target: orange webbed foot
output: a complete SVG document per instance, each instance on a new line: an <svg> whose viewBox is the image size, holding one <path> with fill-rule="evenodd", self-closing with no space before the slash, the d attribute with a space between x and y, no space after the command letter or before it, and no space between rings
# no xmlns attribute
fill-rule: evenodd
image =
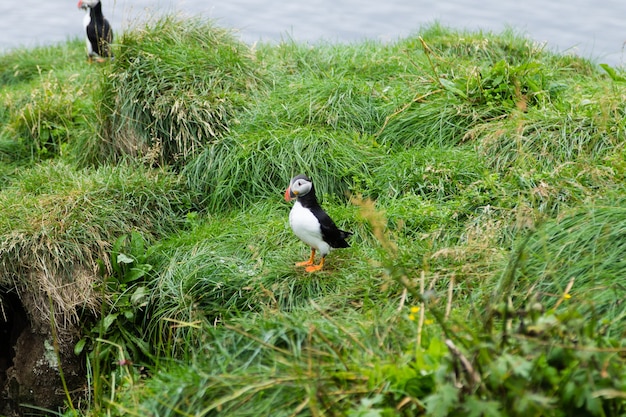
<svg viewBox="0 0 626 417"><path fill-rule="evenodd" d="M322 263L318 265L312 265L305 268L305 271L309 273L314 272L320 271L323 267Z"/></svg>
<svg viewBox="0 0 626 417"><path fill-rule="evenodd" d="M306 267L305 271L310 273L322 270L322 269L324 265L325 259L326 258L322 257L319 264L317 265L311 265Z"/></svg>
<svg viewBox="0 0 626 417"><path fill-rule="evenodd" d="M300 267L302 266L306 266L308 267L315 264L314 263L315 253L316 253L315 249L312 249L311 252L310 258L306 261L296 263L295 265Z"/></svg>

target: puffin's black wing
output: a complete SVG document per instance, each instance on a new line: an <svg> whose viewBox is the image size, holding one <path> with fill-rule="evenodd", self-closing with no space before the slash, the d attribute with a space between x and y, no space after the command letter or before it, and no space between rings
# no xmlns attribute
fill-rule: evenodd
<svg viewBox="0 0 626 417"><path fill-rule="evenodd" d="M98 16L93 16L86 28L87 37L92 47L93 52L102 57L111 57L110 44L113 40L113 33L112 28L109 22L106 18Z"/></svg>
<svg viewBox="0 0 626 417"><path fill-rule="evenodd" d="M90 28L88 27L87 33L91 43L94 47L94 51L95 51L102 57L111 57L110 44L113 40L113 32L110 24L107 19L103 19L102 21Z"/></svg>
<svg viewBox="0 0 626 417"><path fill-rule="evenodd" d="M310 208L320 223L321 231L323 240L327 242L332 248L344 248L349 247L349 243L345 240L354 233L345 231L339 229L327 213L319 206Z"/></svg>
<svg viewBox="0 0 626 417"><path fill-rule="evenodd" d="M112 55L110 49L110 45L113 41L113 32L110 24L108 20L104 19L103 21L101 39L104 39L101 43L101 47L103 55L102 56L108 57Z"/></svg>

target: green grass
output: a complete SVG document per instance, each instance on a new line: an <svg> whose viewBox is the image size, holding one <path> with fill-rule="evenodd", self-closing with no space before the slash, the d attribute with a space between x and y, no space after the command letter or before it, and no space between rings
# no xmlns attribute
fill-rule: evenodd
<svg viewBox="0 0 626 417"><path fill-rule="evenodd" d="M369 323L357 328L346 320L362 321L363 313L348 309L336 321L328 318L332 313L314 305L289 314L277 312L272 315L229 322L226 333L219 328L207 329L204 353L191 360L189 367L172 364L162 377L147 384L143 393L145 400L137 410L160 415L176 415L184 413L214 414L217 410L224 415L288 415L297 408L306 415L317 413L332 413L346 414L356 407L361 397L367 399L372 390L384 389L389 385L399 394L408 391L429 390L432 386L434 367L420 375L410 367L411 357L393 342L414 335L413 323L406 319L392 322L382 318L389 314L381 311L369 317ZM443 354L435 344L427 354L436 358ZM180 404L175 412L168 404ZM414 403L406 409L418 409Z"/></svg>
<svg viewBox="0 0 626 417"><path fill-rule="evenodd" d="M605 332L621 337L625 331L623 320L626 311L621 304L626 288L616 279L626 266L624 257L626 241L625 236L626 226L625 219L626 213L623 202L618 200L607 205L591 206L584 210L576 209L563 214L560 219L548 222L533 234L524 248L525 255L523 260L518 266L512 288L506 291L517 299L524 300L532 299L544 305L546 309L556 308L564 302L571 305L560 307L569 311L576 310L581 317L592 317L602 325ZM570 295L563 300L564 293Z"/></svg>
<svg viewBox="0 0 626 417"><path fill-rule="evenodd" d="M39 47L28 49L20 48L7 53L3 54L0 66L0 85L11 87L29 83L38 80L41 73L46 73L53 71L67 74L84 69L84 60L85 54L82 48L85 42L81 39L76 39L56 45Z"/></svg>
<svg viewBox="0 0 626 417"><path fill-rule="evenodd" d="M156 22L154 26L123 34L118 42L115 60L102 73L110 81L102 84L101 132L85 146L91 151L85 159L98 161L115 159L128 154L144 158L152 164L184 165L187 159L199 152L204 145L220 139L236 121L237 113L246 106L246 96L260 80L252 64L253 58L249 51L226 30L215 27L212 23L194 19L183 20L171 16Z"/></svg>
<svg viewBox="0 0 626 417"><path fill-rule="evenodd" d="M255 204L260 199L282 196L291 177L303 171L316 178L316 188L321 195L331 193L340 197L348 191L349 184L356 178L363 178L371 168L370 164L377 162L371 148L371 144L357 136L338 131L313 130L305 127L297 129L284 129L264 132L262 136L254 132L233 133L219 143L210 145L196 158L185 167L184 173L191 188L204 196L203 205L211 212Z"/></svg>
<svg viewBox="0 0 626 417"><path fill-rule="evenodd" d="M32 291L45 299L50 297L53 308L61 314L64 329L77 325L82 309L96 312L101 301L93 285L99 282L97 262L103 260L110 271L109 253L112 242L123 234L136 230L151 241L172 231L179 225L178 215L189 206L188 197L182 191L178 179L165 172L151 172L141 167L126 165L103 167L91 172L80 171L65 162L42 162L33 168L20 170L0 194L1 207L0 222L1 235L0 244L0 284L22 291ZM49 322L50 316L46 302L39 306L36 321Z"/></svg>
<svg viewBox="0 0 626 417"><path fill-rule="evenodd" d="M0 134L0 158L4 163L13 162L26 163L68 154L73 142L83 135L89 135L88 121L93 118L93 100L90 92L94 87L97 75L82 58L78 48L84 44L72 40L65 45L36 48L32 50L17 50L3 56L0 62L0 82L3 87L1 95L4 104L0 116L3 128Z"/></svg>
<svg viewBox="0 0 626 417"><path fill-rule="evenodd" d="M624 415L624 401L623 292L624 214L623 183L625 170L623 105L626 87L615 73L608 76L585 59L553 54L517 33L458 32L435 24L394 43L245 45L213 22L169 16L120 35L114 61L100 66L86 64L79 42L0 56L1 109L0 114L0 287L25 291L63 315L69 331L79 332L89 371L89 403L82 403L81 415L260 415L431 416ZM314 180L321 203L341 228L354 232L350 248L332 251L322 272L311 275L293 265L307 257L310 250L291 233L283 193L291 177L304 172ZM50 312L30 306L32 318L45 329Z"/></svg>

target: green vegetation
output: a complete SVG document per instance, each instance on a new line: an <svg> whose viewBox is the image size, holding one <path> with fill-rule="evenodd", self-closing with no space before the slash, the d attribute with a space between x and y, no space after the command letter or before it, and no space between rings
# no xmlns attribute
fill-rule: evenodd
<svg viewBox="0 0 626 417"><path fill-rule="evenodd" d="M620 416L626 414L626 288L621 280L626 269L625 140L626 85L619 69L599 67L584 59L550 53L515 33L458 32L434 25L395 43L245 45L211 22L167 17L119 37L115 61L101 66L85 63L80 42L0 55L0 202L0 287L32 292L43 300L41 323L55 311L63 330L80 329L75 351L85 356L89 391L83 400L66 404L65 415L246 416ZM354 232L350 248L332 252L322 273L310 275L292 265L308 256L308 249L289 231L282 193L292 175L305 172L314 180L324 206L341 227Z"/></svg>

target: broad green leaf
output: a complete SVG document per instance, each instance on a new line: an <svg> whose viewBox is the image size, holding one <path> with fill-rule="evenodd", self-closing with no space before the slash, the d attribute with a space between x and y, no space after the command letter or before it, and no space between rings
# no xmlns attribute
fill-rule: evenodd
<svg viewBox="0 0 626 417"><path fill-rule="evenodd" d="M147 287L143 286L139 286L133 293L131 297L131 303L135 306L141 307L146 305L147 303L146 298L147 300L148 292Z"/></svg>
<svg viewBox="0 0 626 417"><path fill-rule="evenodd" d="M74 352L76 355L80 355L84 349L87 340L85 338L81 338L76 344L74 348Z"/></svg>
<svg viewBox="0 0 626 417"><path fill-rule="evenodd" d="M110 314L106 316L103 321L104 329L105 331L109 329L110 326L114 323L118 316L118 314Z"/></svg>
<svg viewBox="0 0 626 417"><path fill-rule="evenodd" d="M131 258L123 253L119 253L117 256L117 263L122 263L129 264L135 261Z"/></svg>
<svg viewBox="0 0 626 417"><path fill-rule="evenodd" d="M607 64L603 63L598 65L602 68L603 68L611 78L614 81L622 82L626 81L625 77L617 73L617 71L613 68Z"/></svg>
<svg viewBox="0 0 626 417"><path fill-rule="evenodd" d="M450 384L444 384L433 394L427 397L424 402L429 416L434 417L446 417L450 414L450 410L458 403L458 390Z"/></svg>
<svg viewBox="0 0 626 417"><path fill-rule="evenodd" d="M476 398L472 396L467 398L465 402L463 407L467 413L467 417L502 417L503 415L500 410L501 404L497 401L491 401L483 400Z"/></svg>

